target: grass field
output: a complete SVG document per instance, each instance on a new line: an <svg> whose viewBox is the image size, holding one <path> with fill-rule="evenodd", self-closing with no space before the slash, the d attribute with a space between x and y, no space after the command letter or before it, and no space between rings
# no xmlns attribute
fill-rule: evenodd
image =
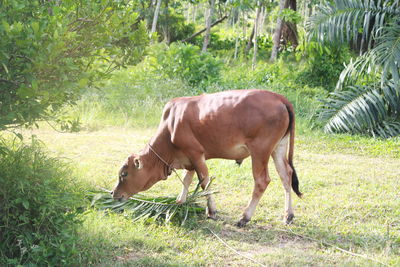
<svg viewBox="0 0 400 267"><path fill-rule="evenodd" d="M283 188L274 168L270 164L271 183L263 197L251 222L243 230L234 226L250 197L253 185L250 160L246 159L240 168L233 161L211 160L208 164L211 175L216 177L211 188L220 192L215 195L218 211L218 221L207 220L204 216L191 220L183 227L172 225L160 225L150 221L132 223L125 214L106 214L90 209L81 215L83 224L79 234L83 263L99 266L121 265L140 266L252 266L265 265L272 266L303 265L320 266L376 266L383 265L400 266L400 144L399 140L385 141L343 135L331 136L312 132L300 127L295 149L295 164L299 177L301 191L305 194L303 199L294 198L295 216L294 223L288 227L282 224L284 197ZM35 135L45 143L51 154L64 158L76 167L78 178L88 183L88 187L112 188L117 179L116 173L121 163L131 152L140 150L155 132L155 128L140 129L108 128L92 132L60 133L44 129L25 133ZM164 195L179 194L181 185L177 177L171 176L168 180L159 183L146 193L153 195Z"/></svg>

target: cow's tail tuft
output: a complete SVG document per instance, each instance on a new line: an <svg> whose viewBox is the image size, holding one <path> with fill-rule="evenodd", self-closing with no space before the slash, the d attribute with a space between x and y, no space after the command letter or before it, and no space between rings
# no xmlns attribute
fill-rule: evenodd
<svg viewBox="0 0 400 267"><path fill-rule="evenodd" d="M293 191L297 194L297 196L301 198L302 194L299 189L299 181L297 175L297 174L293 165L294 142L295 134L295 117L293 107L288 101L285 104L287 108L289 115L289 123L288 134L290 134L290 139L288 156L288 160L289 164L293 171L292 174L292 187Z"/></svg>

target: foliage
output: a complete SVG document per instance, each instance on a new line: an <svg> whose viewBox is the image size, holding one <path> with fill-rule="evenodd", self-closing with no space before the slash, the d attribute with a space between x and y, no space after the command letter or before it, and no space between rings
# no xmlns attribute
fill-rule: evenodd
<svg viewBox="0 0 400 267"><path fill-rule="evenodd" d="M380 75L381 84L385 83L392 78L394 82L400 85L400 18L391 23L381 28L380 29L381 35L376 40L376 46L363 55L350 62L342 73L339 81L337 85L337 89L341 89L343 85L357 82L361 78L366 76L367 77L376 74Z"/></svg>
<svg viewBox="0 0 400 267"><path fill-rule="evenodd" d="M363 43L371 47L375 39L381 35L380 29L394 18L400 16L399 1L381 1L357 0L336 0L332 2L325 2L318 5L316 14L310 18L307 26L311 37L315 37L322 42L334 42L339 41L343 43L352 41L356 45L360 43L359 48L363 49Z"/></svg>
<svg viewBox="0 0 400 267"><path fill-rule="evenodd" d="M209 190L199 191L200 183L199 183L194 191L189 193L185 203L177 204L176 201L177 196L155 197L151 197L139 194L136 195L123 202L115 201L107 190L91 192L90 194L92 199L92 206L93 206L101 210L111 210L117 212L126 211L132 218L134 222L140 219L151 218L157 221L163 220L167 224L171 222L177 222L183 226L188 218L199 214L205 211L205 208L199 205L199 204L204 197L214 193Z"/></svg>
<svg viewBox="0 0 400 267"><path fill-rule="evenodd" d="M212 51L221 50L229 50L234 49L235 45L235 39L229 38L231 39L221 39L221 38L220 34L212 32L210 34L210 39L211 41L208 48ZM203 42L203 38L202 36L198 36L189 41L189 42L194 45L201 47Z"/></svg>
<svg viewBox="0 0 400 267"><path fill-rule="evenodd" d="M347 132L361 134L367 134L375 137L379 136L385 138L392 137L400 135L400 92L399 87L392 83L381 88L368 86L357 86L349 87L348 90L332 93L331 97L324 101L324 105L319 113L318 119L327 122L324 128L326 132Z"/></svg>
<svg viewBox="0 0 400 267"><path fill-rule="evenodd" d="M0 265L70 265L77 261L76 257L79 253L78 242L74 234L79 222L77 218L76 207L81 204L80 186L73 179L70 168L55 158L48 157L37 140L33 139L31 145L26 145L16 140L10 141L1 139L0 150Z"/></svg>
<svg viewBox="0 0 400 267"><path fill-rule="evenodd" d="M31 126L37 119L44 119L64 105L72 103L78 98L82 89L91 84L107 77L112 70L128 64L135 64L143 55L145 46L148 40L144 23L137 23L138 14L134 12L129 4L122 1L80 1L76 0L62 1L32 1L12 0L2 2L2 11L0 15L0 75L0 129L17 125Z"/></svg>
<svg viewBox="0 0 400 267"><path fill-rule="evenodd" d="M110 126L147 127L155 125L159 122L163 106L171 98L196 94L198 89L190 87L183 81L177 77L169 78L152 66L158 63L151 63L154 58L150 57L140 64L120 70L116 71L111 79L106 82L100 90L93 88L86 91L82 96L75 106L67 107L59 111L64 121L71 121L72 129L77 121L81 122L83 128L93 130Z"/></svg>
<svg viewBox="0 0 400 267"><path fill-rule="evenodd" d="M210 42L208 49L211 54L220 56L228 54L229 59L233 58L236 41L236 38L224 38L219 34L215 33L211 33ZM270 51L272 47L272 40L271 36L267 35L257 35L257 44L258 48L259 58L268 58ZM244 52L248 42L248 37L244 38L243 36L239 36L237 42L238 40L238 52L239 56L243 56L245 58L249 58L253 55L248 54L244 56ZM202 37L197 37L190 41L190 43L201 47L203 42Z"/></svg>
<svg viewBox="0 0 400 267"><path fill-rule="evenodd" d="M160 45L152 51L151 57L153 57L154 66L157 70L171 78L178 77L192 86L204 86L213 82L219 79L221 63L218 59L214 58L210 53L200 53L200 48L191 44L173 43L168 47Z"/></svg>
<svg viewBox="0 0 400 267"><path fill-rule="evenodd" d="M306 61L306 67L297 75L296 79L300 84L315 87L322 87L329 91L333 91L340 75L344 68L344 62L348 61L350 56L348 49L341 45L329 45L327 44L323 46L319 43L311 41L312 42L302 43L297 47L297 57L301 60Z"/></svg>
<svg viewBox="0 0 400 267"><path fill-rule="evenodd" d="M391 2L387 1L382 2L354 0L352 1L337 1L333 4L326 3L319 6L319 11L310 21L311 36L315 36L320 42L329 41L338 41L343 42L353 40L353 43L357 43L361 34L361 41L360 48L363 49L363 43L367 43L368 51L349 63L342 72L337 87L337 91L351 84L350 89L332 94L321 111L326 122L325 130L329 132L335 131L365 134L387 138L400 134L399 126L400 120L398 108L400 101L398 89L400 84L399 66L400 52L400 44L399 40L400 28L399 20L400 8L398 1ZM376 88L376 82L380 79L380 88ZM363 26L363 31L359 34L359 28Z"/></svg>
<svg viewBox="0 0 400 267"><path fill-rule="evenodd" d="M187 24L185 23L185 19L183 15L177 12L175 9L169 8L167 12L160 14L157 25L157 31L159 34L159 40L165 40L169 43L180 41L190 36L194 33L195 29L195 25L191 23Z"/></svg>
<svg viewBox="0 0 400 267"><path fill-rule="evenodd" d="M286 21L291 23L296 24L300 23L302 19L300 14L296 11L292 9L286 8L284 9L283 9L280 16L282 17L282 19ZM276 21L276 19L272 19L275 21Z"/></svg>

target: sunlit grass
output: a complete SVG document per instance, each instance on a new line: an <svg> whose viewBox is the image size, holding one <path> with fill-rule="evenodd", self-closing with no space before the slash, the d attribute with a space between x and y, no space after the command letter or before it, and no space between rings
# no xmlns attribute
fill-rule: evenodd
<svg viewBox="0 0 400 267"><path fill-rule="evenodd" d="M342 252L337 247L392 265L400 265L400 169L399 140L382 141L359 137L341 136L332 136L311 132L299 121L295 152L295 166L299 176L301 191L305 194L303 199L294 198L295 220L291 226L285 227L282 222L284 198L282 186L271 161L270 170L272 182L261 200L253 219L244 230L234 227L250 197L253 185L249 158L239 168L233 161L221 160L209 160L210 175L216 177L211 189L219 191L215 196L219 219L215 221L206 220L205 216L189 220L185 228L175 225L163 226L148 222L134 222L124 214L106 215L100 212L89 211L82 216L84 224L80 232L82 249L88 249L87 260L95 265L126 264L138 266L214 265L218 266L235 265L251 266L253 263L226 248L207 228L212 230L236 250L267 265L378 265L374 261ZM44 141L53 154L69 158L80 172L81 179L90 183L93 188L99 187L111 188L117 180L117 171L124 159L131 153L141 149L155 132L155 128L138 129L109 128L98 131L75 133L59 133L49 130L33 131L39 138ZM180 193L181 182L173 175L166 180L157 184L146 193L157 196Z"/></svg>

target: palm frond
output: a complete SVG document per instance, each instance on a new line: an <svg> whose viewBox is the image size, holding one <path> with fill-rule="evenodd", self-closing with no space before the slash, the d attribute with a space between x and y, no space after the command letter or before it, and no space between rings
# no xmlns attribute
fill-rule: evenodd
<svg viewBox="0 0 400 267"><path fill-rule="evenodd" d="M361 0L336 0L332 3L327 1L317 6L317 13L308 20L307 27L310 37L314 37L321 42L352 42L357 43L359 36L361 32L362 42L367 42L371 46L371 40L380 36L379 30L389 21L393 18L400 16L399 1L387 1Z"/></svg>
<svg viewBox="0 0 400 267"><path fill-rule="evenodd" d="M189 217L205 211L205 208L200 205L200 204L205 197L215 192L208 189L201 191L199 189L199 183L194 191L190 192L185 203L179 204L176 203L176 196L153 197L140 194L137 194L124 202L115 201L110 194L110 191L104 189L100 191L92 191L87 194L91 200L91 206L92 206L100 210L107 210L117 212L127 212L132 217L133 221L146 218L151 218L169 223L174 219L182 225L183 225Z"/></svg>
<svg viewBox="0 0 400 267"><path fill-rule="evenodd" d="M396 19L394 22L379 29L382 34L376 41L377 45L366 53L355 60L351 60L350 62L342 72L338 81L336 89L339 90L347 84L355 83L359 78L366 75L377 74L381 75L381 84L382 86L391 79L396 83L400 83L400 19Z"/></svg>
<svg viewBox="0 0 400 267"><path fill-rule="evenodd" d="M323 101L323 105L318 114L319 119L326 122L324 129L326 133L344 133L361 134L381 137L386 138L400 135L400 114L399 109L400 97L399 88L388 85L382 89L378 87L360 86L353 86L344 91L337 92L333 92L327 100Z"/></svg>

